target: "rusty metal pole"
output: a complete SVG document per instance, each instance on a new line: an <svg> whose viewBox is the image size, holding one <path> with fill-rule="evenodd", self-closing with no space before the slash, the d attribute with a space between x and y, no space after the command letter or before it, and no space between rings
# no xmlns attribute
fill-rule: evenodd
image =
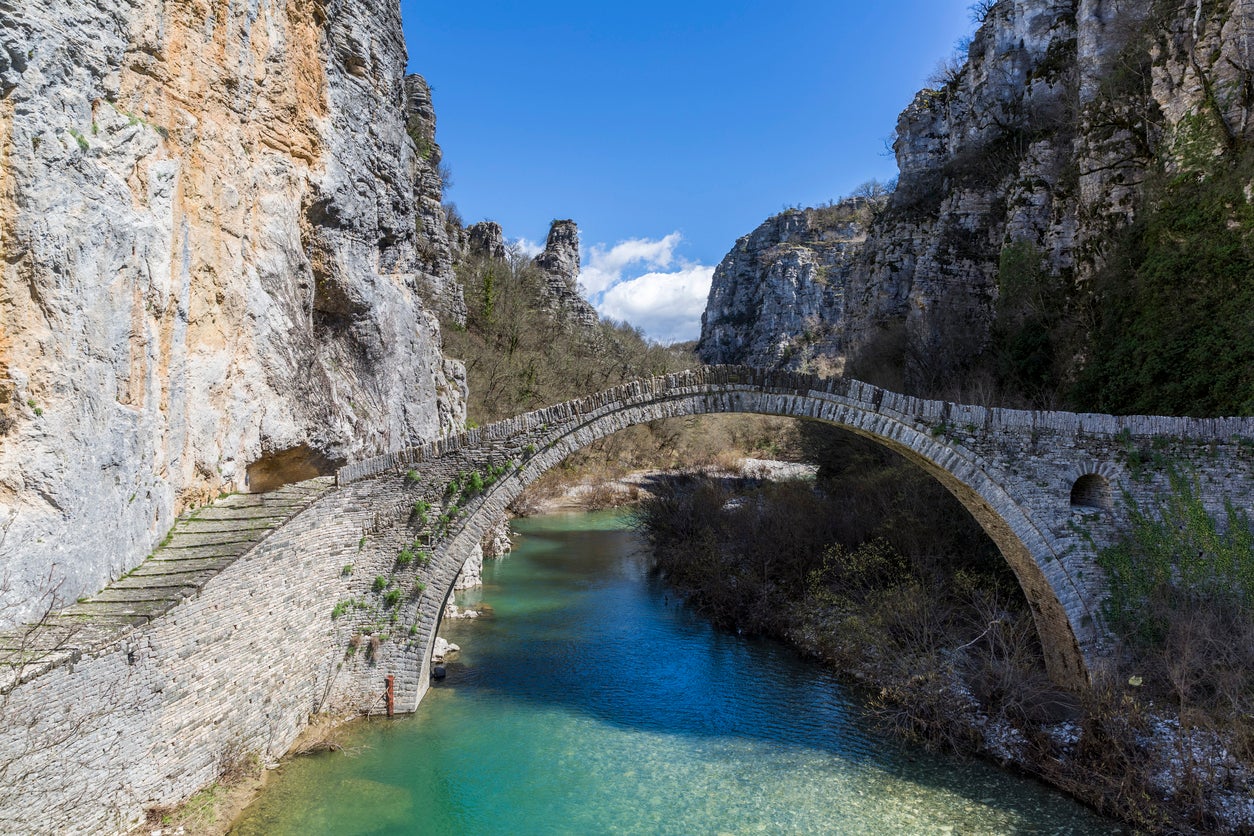
<svg viewBox="0 0 1254 836"><path fill-rule="evenodd" d="M386 675L386 711L389 718L394 716L394 675Z"/></svg>

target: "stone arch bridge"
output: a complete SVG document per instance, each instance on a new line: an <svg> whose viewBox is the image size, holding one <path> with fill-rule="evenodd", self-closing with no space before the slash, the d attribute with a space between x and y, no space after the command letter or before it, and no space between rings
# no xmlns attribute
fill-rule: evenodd
<svg viewBox="0 0 1254 836"><path fill-rule="evenodd" d="M48 824L99 822L102 829L135 820L144 809L178 801L213 779L227 754L245 749L269 758L282 755L317 710L412 712L428 686L431 650L442 611L464 561L523 489L574 451L632 425L669 417L719 413L754 413L821 421L875 440L926 469L956 496L994 540L1013 569L1034 614L1052 678L1073 687L1087 681L1107 652L1100 614L1105 580L1093 562L1093 546L1111 538L1124 507L1120 495L1143 505L1169 487L1163 460L1184 464L1197 474L1208 507L1221 512L1227 499L1248 510L1254 493L1254 420L1133 417L991 409L899 395L855 380L740 367L706 367L641 381L395 453L346 465L336 475L257 496L236 497L185 516L165 546L127 577L28 634L6 637L10 679L0 684L6 733L0 736L0 762L46 771L73 753L102 750L80 786L71 781L60 797L0 798L0 814Z"/></svg>
<svg viewBox="0 0 1254 836"><path fill-rule="evenodd" d="M629 426L663 418L716 413L751 413L813 420L837 426L880 443L924 468L954 494L995 542L1017 576L1035 618L1051 676L1063 685L1085 684L1106 653L1100 614L1105 579L1093 562L1094 547L1110 540L1124 511L1121 495L1145 504L1168 488L1166 472L1152 462L1187 462L1201 478L1213 511L1222 511L1224 496L1234 496L1248 508L1254 482L1254 420L1129 417L984 408L904 396L848 378L830 378L747 367L704 367L692 371L622 385L590 397L534 412L443 441L342 467L336 478L341 488L376 498L370 533L401 549L412 534L422 544L428 531L414 518L413 503L419 499L432 504L428 519L452 502L457 517L429 551L428 590L412 607L420 654L409 667L419 679L404 675L406 706L414 705L425 687L430 644L456 574L487 530L526 487L573 452ZM475 491L466 491L466 482L478 474Z"/></svg>

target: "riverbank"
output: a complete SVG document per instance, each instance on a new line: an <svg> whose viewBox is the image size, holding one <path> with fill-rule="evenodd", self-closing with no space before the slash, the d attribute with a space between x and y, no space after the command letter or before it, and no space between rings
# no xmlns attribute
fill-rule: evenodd
<svg viewBox="0 0 1254 836"><path fill-rule="evenodd" d="M621 511L519 519L517 548L509 558L486 565L483 592L466 592L455 602L468 607L491 601L495 617L445 623L441 634L464 649L414 717L350 728L358 756L301 758L276 773L261 800L237 825L236 836L281 836L359 832L481 834L605 832L608 824L624 833L803 832L854 833L990 833L1039 832L1108 836L1118 830L1062 796L973 760L933 756L878 734L862 720L858 695L833 674L777 642L734 636L715 630L653 576Z"/></svg>
<svg viewBox="0 0 1254 836"><path fill-rule="evenodd" d="M239 813L251 803L264 786L267 774L280 764L223 764L222 777L178 807L155 811L136 832L164 836L219 836L228 832ZM563 474L524 498L523 510L527 515L628 505L648 496L669 471L651 469L619 473L615 478L609 479L582 475L577 472ZM782 462L728 457L721 462L710 462L697 470L719 478L812 478L814 468ZM356 715L341 717L319 715L283 758L284 762L303 753L337 747L336 739L345 725L357 719ZM505 550L500 542L487 550L490 557L498 556Z"/></svg>
<svg viewBox="0 0 1254 836"><path fill-rule="evenodd" d="M976 755L1039 779L1142 831L1166 833L1254 832L1254 784L1249 743L1207 727L1199 715L1184 718L1148 695L1142 676L1102 682L1080 695L1055 687L1046 676L1034 626L1016 584L1008 581L999 555L977 555L954 546L965 538L960 520L950 542L918 534L943 524L916 516L937 498L913 496L900 485L879 495L870 481L838 501L815 490L751 490L746 496L696 476L657 490L642 510L642 531L652 543L657 570L699 611L724 629L779 638L872 691L870 714L885 729L931 747ZM879 527L857 529L863 517L881 513Z"/></svg>
<svg viewBox="0 0 1254 836"><path fill-rule="evenodd" d="M314 716L280 762L265 764L252 757L243 757L231 762L224 762L218 779L175 808L149 810L149 820L134 832L148 836L226 836L240 816L264 791L273 772L285 762L307 755L323 752L339 752L345 750L344 740L353 733L350 726L356 722L368 722L369 718L356 714L341 716L319 714Z"/></svg>
<svg viewBox="0 0 1254 836"><path fill-rule="evenodd" d="M554 479L543 479L531 488L510 507L515 516L525 517L629 507L655 495L656 491L676 475L699 475L722 480L738 480L747 484L793 480L814 481L818 468L808 464L770 459L731 456L703 465L678 469L639 469L612 475L601 473L558 474Z"/></svg>

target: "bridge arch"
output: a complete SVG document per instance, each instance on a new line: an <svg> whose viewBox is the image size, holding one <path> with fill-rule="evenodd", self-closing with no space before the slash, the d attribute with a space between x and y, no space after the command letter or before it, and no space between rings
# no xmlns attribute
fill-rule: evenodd
<svg viewBox="0 0 1254 836"><path fill-rule="evenodd" d="M101 754L62 787L34 798L13 797L9 819L46 822L50 830L70 820L115 823L120 809L138 817L143 798L164 805L185 797L216 775L218 753L247 741L269 757L281 755L318 710L382 712L386 694L389 710L413 711L427 687L430 652L445 600L464 559L487 525L531 482L575 449L633 424L670 416L747 412L803 418L845 427L909 456L949 487L990 533L1017 572L1035 613L1053 676L1065 684L1080 684L1107 659L1108 640L1095 612L1105 593L1105 577L1093 564L1094 547L1110 541L1133 506L1152 514L1172 487L1177 466L1188 469L1208 514L1221 515L1232 506L1254 514L1254 418L1171 418L989 409L906 397L858 382L747 368L711 367L634 383L475 430L345 466L330 480L318 479L270 494L232 497L183 517L169 544L101 594L14 638L7 636L11 679L0 685L8 717L44 719L13 724L0 737L0 758L18 758L30 774L51 774L89 748ZM449 480L473 470L490 473L459 515L447 507ZM426 502L450 520L435 535L416 520ZM431 554L401 560L417 538L430 538ZM175 746L192 729L199 745Z"/></svg>
<svg viewBox="0 0 1254 836"><path fill-rule="evenodd" d="M993 411L901 396L855 381L734 367L709 367L682 374L642 381L467 433L464 437L362 465L340 475L343 482L372 475L370 471L436 472L435 486L452 474L510 465L507 473L466 504L459 521L433 550L431 590L406 615L421 625L418 692L410 697L415 705L424 689L436 628L458 572L486 531L531 483L579 449L630 426L664 418L708 414L747 413L820 421L862 435L908 458L934 476L963 504L995 542L1016 575L1035 618L1050 676L1063 685L1078 686L1086 682L1100 654L1091 560L1041 521L1054 510L1070 513L1071 482L1044 489L980 448L1003 429Z"/></svg>

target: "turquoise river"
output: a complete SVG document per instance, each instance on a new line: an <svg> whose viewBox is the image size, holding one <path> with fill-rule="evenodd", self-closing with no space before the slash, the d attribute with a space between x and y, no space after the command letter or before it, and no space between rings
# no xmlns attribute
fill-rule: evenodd
<svg viewBox="0 0 1254 836"><path fill-rule="evenodd" d="M459 596L459 604L490 605L491 613L477 620L445 621L442 635L463 647L444 681L435 685L415 715L391 721L357 722L348 735L349 752L297 758L283 766L231 831L238 836L421 834L889 834L1120 833L1120 829L1056 793L978 762L932 756L885 739L860 719L857 696L837 678L780 645L715 632L651 577L638 543L619 515L600 513L528 519L515 524L521 536L514 554L485 567L484 588Z"/></svg>

